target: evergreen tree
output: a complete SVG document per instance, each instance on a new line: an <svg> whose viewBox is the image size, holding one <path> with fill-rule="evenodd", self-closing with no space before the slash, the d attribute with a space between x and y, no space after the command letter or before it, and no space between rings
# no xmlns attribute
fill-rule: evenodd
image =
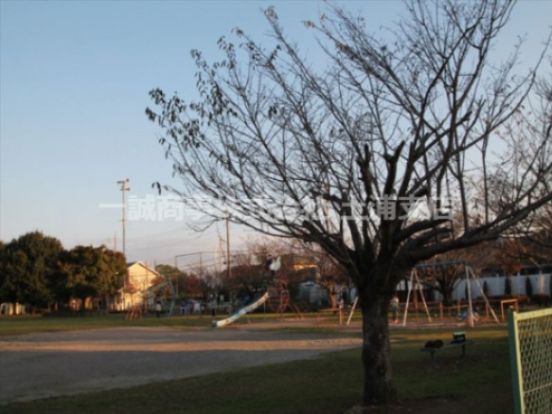
<svg viewBox="0 0 552 414"><path fill-rule="evenodd" d="M57 279L59 270L57 264L63 249L61 242L53 237L45 236L41 232L35 231L23 235L5 245L0 251L0 301L26 303L36 306L45 306L55 299L50 288L50 281Z"/></svg>

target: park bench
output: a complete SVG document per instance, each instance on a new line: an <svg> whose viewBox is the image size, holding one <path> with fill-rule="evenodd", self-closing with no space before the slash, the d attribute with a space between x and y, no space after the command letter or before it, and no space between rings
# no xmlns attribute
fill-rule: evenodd
<svg viewBox="0 0 552 414"><path fill-rule="evenodd" d="M431 346L431 343L435 344L439 341L428 341L424 347L420 349L421 352L425 352L430 354L431 361L434 363L435 355L438 351L457 348L461 349L460 359L464 358L466 354L466 346L468 345L472 346L474 342L473 340L466 340L464 332L453 333L453 340L449 343L445 343L441 341L441 346Z"/></svg>

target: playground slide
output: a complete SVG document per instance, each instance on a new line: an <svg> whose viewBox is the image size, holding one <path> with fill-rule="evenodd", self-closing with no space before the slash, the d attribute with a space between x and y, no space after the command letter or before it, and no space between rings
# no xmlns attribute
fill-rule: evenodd
<svg viewBox="0 0 552 414"><path fill-rule="evenodd" d="M213 321L213 327L223 327L228 325L232 323L244 315L256 309L263 304L268 300L269 296L268 292L267 292L258 299L258 300L246 306L230 316L228 318L217 321Z"/></svg>

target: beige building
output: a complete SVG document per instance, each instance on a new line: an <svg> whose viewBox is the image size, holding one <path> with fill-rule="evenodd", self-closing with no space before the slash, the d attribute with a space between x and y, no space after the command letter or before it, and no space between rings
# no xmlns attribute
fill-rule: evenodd
<svg viewBox="0 0 552 414"><path fill-rule="evenodd" d="M123 297L123 290L120 291L118 305L118 310L125 310L138 305L145 305L146 309L152 305L154 301L154 293L152 288L164 282L164 278L157 272L146 264L140 261L127 263L127 279Z"/></svg>

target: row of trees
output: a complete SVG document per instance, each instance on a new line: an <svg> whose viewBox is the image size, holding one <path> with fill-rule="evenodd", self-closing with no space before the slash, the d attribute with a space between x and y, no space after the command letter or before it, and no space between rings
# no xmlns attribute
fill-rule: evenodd
<svg viewBox="0 0 552 414"><path fill-rule="evenodd" d="M124 256L103 246L77 246L69 250L64 249L60 241L39 232L29 232L6 244L0 242L0 302L25 303L37 308L65 305L72 299L80 299L83 305L86 298L103 298L106 305L109 297L121 290L127 270ZM297 243L291 244L266 243L249 247L250 253L234 256L229 279L226 270L218 273L207 270L200 272L196 270L184 271L168 264L157 265L155 270L175 284L180 298L206 299L215 291L224 294L227 298L253 294L260 289L266 288L267 278L266 261L270 255L282 257L281 273L286 275L292 294L296 293L301 282L308 280L316 280L325 288L332 303L334 287L338 284L348 283L346 277L330 257L320 251L313 251ZM127 292L134 288L127 283Z"/></svg>
<svg viewBox="0 0 552 414"><path fill-rule="evenodd" d="M103 246L77 246L69 250L64 249L59 240L36 231L25 234L6 244L0 243L0 302L24 303L36 308L50 307L57 304L64 305L72 298L81 299L83 305L87 297L104 297L107 305L107 297L116 293L123 285L123 281L126 276L126 260L122 253L110 250Z"/></svg>
<svg viewBox="0 0 552 414"><path fill-rule="evenodd" d="M189 265L183 270L167 264L156 265L156 271L173 282L180 299L195 299L206 300L214 294L221 295L230 300L248 297L252 298L261 291L265 291L275 275L268 268L268 260L278 258L280 265L277 277L285 279L289 292L293 298L297 297L301 283L307 281L316 281L326 290L330 307L336 307L336 293L337 287L350 284L342 269L324 252L310 248L297 241L282 243L270 238L247 245L247 249L231 255L231 269L214 270L212 266Z"/></svg>

